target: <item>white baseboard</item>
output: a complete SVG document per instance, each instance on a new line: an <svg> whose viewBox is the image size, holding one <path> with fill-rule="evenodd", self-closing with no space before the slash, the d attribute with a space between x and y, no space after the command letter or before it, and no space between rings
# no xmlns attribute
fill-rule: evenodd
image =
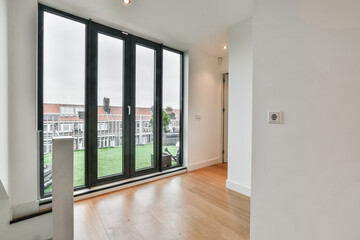
<svg viewBox="0 0 360 240"><path fill-rule="evenodd" d="M192 171L202 168L206 167L220 163L221 163L221 159L215 158L217 159L212 159L208 160L198 163L192 164L187 166L188 171Z"/></svg>
<svg viewBox="0 0 360 240"><path fill-rule="evenodd" d="M226 182L226 188L227 188L234 191L247 196L250 197L251 197L251 188L247 186L245 186L235 182L228 179Z"/></svg>

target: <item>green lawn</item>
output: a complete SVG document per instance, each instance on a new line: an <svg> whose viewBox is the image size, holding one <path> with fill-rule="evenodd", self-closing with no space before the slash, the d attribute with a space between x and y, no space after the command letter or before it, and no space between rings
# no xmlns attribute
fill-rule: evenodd
<svg viewBox="0 0 360 240"><path fill-rule="evenodd" d="M123 172L122 171L122 147L112 147L110 148L102 148L98 149L98 177L101 177L119 173ZM74 186L79 186L84 185L85 181L85 154L84 150L74 150ZM153 144L147 144L143 145L136 145L136 169L140 169L152 166L151 165L151 155L153 152ZM44 154L44 164L51 164L52 160L52 153ZM167 146L169 151L176 157L176 146ZM45 193L48 193L52 191L52 184L45 189ZM177 164L174 160L172 164Z"/></svg>

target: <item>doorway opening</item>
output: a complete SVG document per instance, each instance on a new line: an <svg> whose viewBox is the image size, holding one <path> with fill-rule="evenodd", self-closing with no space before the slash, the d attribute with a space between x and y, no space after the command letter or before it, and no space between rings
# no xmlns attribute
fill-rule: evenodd
<svg viewBox="0 0 360 240"><path fill-rule="evenodd" d="M228 79L229 75L230 74L227 73L223 74L222 94L222 142L222 162L227 164L228 160Z"/></svg>

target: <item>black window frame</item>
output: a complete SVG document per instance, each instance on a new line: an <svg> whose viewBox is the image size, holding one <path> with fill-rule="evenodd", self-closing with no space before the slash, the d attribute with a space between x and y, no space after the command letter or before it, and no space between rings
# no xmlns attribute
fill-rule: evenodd
<svg viewBox="0 0 360 240"><path fill-rule="evenodd" d="M162 171L183 166L184 105L184 52L128 33L118 29L112 28L102 24L94 22L90 19L86 19L46 6L42 4L38 4L38 97L38 107L37 126L39 134L39 143L38 150L39 152L40 198L44 198L51 197L52 193L44 193L44 165L43 132L44 127L43 116L43 83L44 79L43 72L44 57L43 53L44 39L44 12L50 13L62 17L84 24L86 29L85 84L85 152L85 185L73 188L79 190L114 182L121 180ZM130 163L124 163L123 174L114 175L110 177L102 178L97 178L97 77L97 54L93 55L97 50L97 33L102 33L112 36L117 37L121 36L124 40L125 59L124 64L124 80L123 85L124 91L131 91L133 97L125 98L123 95L123 119L122 126L124 147L126 149L123 153L123 161L128 158ZM155 71L154 100L155 114L154 112L155 123L153 135L154 137L154 154L156 157L154 168L135 170L135 137L133 133L136 131L135 91L135 62L136 64L135 54L136 44L154 49L156 53L155 57L156 67ZM180 111L180 154L179 165L162 168L161 164L162 152L162 114L163 50L171 51L181 55L181 62ZM124 118L127 105L131 106L135 113L130 116ZM129 142L124 140L129 138Z"/></svg>
<svg viewBox="0 0 360 240"><path fill-rule="evenodd" d="M38 70L37 68L38 80L37 82L38 86L38 94L37 98L38 108L38 112L37 117L38 121L37 126L38 126L39 146L39 168L40 177L39 181L40 185L40 198L44 198L52 196L52 193L44 193L44 170L43 127L43 91L44 93L43 84L44 77L43 73L44 55L43 49L44 43L44 14L45 12L49 13L71 20L81 23L85 25L85 62L85 83L84 87L86 91L89 74L88 70L89 68L88 63L89 55L89 20L84 19L62 11L40 4L38 4ZM78 186L73 189L76 190L86 189L89 184L86 176L88 171L89 165L86 160L85 161L85 184L82 186ZM88 119L85 112L85 131L87 127L86 121ZM87 106L87 97L85 93L85 110ZM85 149L85 159L86 159L87 152ZM85 136L85 146L87 141Z"/></svg>
<svg viewBox="0 0 360 240"><path fill-rule="evenodd" d="M184 52L170 47L164 46L163 45L163 50L169 51L180 55L181 59L180 62L180 75L181 73L180 80L180 159L178 160L179 164L177 165L171 166L164 168L162 168L162 170L166 170L183 166L184 140L184 112L184 67L185 63L184 56ZM162 152L162 141L161 144L161 149L160 149ZM163 102L161 97L161 104ZM161 92L161 96L163 96L162 94Z"/></svg>

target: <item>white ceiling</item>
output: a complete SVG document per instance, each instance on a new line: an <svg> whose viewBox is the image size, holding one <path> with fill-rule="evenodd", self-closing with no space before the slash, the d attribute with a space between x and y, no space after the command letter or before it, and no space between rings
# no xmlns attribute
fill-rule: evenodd
<svg viewBox="0 0 360 240"><path fill-rule="evenodd" d="M218 57L222 57L227 55L227 51L223 50L222 46L228 43L228 28L250 17L252 12L252 0L136 0L132 0L131 5L125 6L121 0L40 0L41 3L78 15L85 18L91 18L96 21L151 39L182 50L186 50L193 46L199 47L204 51Z"/></svg>

